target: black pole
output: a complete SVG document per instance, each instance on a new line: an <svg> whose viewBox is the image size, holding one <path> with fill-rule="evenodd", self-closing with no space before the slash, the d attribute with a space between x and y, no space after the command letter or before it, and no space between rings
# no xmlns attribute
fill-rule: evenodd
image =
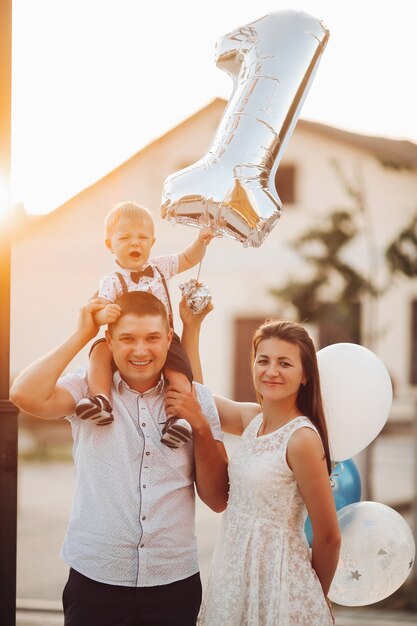
<svg viewBox="0 0 417 626"><path fill-rule="evenodd" d="M2 202L6 205L1 207L0 222L0 623L4 626L16 626L16 561L17 527L17 410L9 400L10 374L10 237L11 230L10 201L11 122L11 77L12 39L12 0L0 0L0 178Z"/></svg>

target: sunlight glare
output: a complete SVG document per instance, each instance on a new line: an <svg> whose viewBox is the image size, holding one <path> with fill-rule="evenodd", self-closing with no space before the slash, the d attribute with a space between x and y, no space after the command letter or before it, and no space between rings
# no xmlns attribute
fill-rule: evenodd
<svg viewBox="0 0 417 626"><path fill-rule="evenodd" d="M103 2L98 0L62 2L54 0L13 0L12 201L24 203L28 213L48 213L120 165L147 145L176 126L217 97L229 99L232 88L230 77L214 65L215 40L240 24L244 24L280 7L271 0L229 2L191 3L181 0L174 3ZM306 10L322 18L331 33L328 48L302 111L303 118L355 132L417 141L415 114L417 103L412 61L417 55L417 39L414 33L417 14L417 4L408 0L397 0L394 11L390 3L319 0L286 0L287 7Z"/></svg>
<svg viewBox="0 0 417 626"><path fill-rule="evenodd" d="M10 209L10 189L4 176L3 173L0 173L0 220L4 220L9 213Z"/></svg>

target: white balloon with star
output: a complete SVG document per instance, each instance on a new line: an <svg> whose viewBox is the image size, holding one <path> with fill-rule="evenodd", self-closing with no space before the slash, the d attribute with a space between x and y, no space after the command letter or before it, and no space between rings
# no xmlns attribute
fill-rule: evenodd
<svg viewBox="0 0 417 626"><path fill-rule="evenodd" d="M328 596L332 602L347 606L364 606L380 601L395 592L407 578L413 566L415 557L415 543L410 529L403 517L391 508L381 503L364 501L351 504L337 511L342 540L339 562Z"/></svg>

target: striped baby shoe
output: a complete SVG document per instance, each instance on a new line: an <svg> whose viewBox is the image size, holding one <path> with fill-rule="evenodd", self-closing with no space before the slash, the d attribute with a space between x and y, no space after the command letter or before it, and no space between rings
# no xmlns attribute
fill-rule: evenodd
<svg viewBox="0 0 417 626"><path fill-rule="evenodd" d="M89 419L93 420L95 424L100 426L109 424L114 421L114 417L112 413L112 407L107 397L103 394L97 394L97 395L81 399L77 404L75 411L77 416L84 420Z"/></svg>
<svg viewBox="0 0 417 626"><path fill-rule="evenodd" d="M180 418L171 418L167 420L162 432L161 442L165 445L172 448L179 448L190 440L192 435L192 430L191 426L187 420Z"/></svg>

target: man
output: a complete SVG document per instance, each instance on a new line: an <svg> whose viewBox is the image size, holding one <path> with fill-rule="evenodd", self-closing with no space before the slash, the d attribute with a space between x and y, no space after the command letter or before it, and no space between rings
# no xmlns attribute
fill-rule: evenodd
<svg viewBox="0 0 417 626"><path fill-rule="evenodd" d="M81 309L77 331L59 347L31 365L18 378L11 389L11 399L19 408L39 417L50 419L65 416L70 421L74 440L75 494L67 534L60 554L71 567L63 598L66 626L190 626L195 624L201 600L201 592L194 527L194 481L200 498L212 509L219 512L225 509L227 501L227 457L224 447L217 413L210 392L204 386L196 384L193 393L170 390L168 396L169 412L187 419L194 430L192 440L179 449L172 449L160 444L161 431L166 420L164 405L165 384L162 372L172 335L164 305L149 292L131 292L119 298L120 317L107 328L106 337L116 365L112 390L115 421L111 425L98 426L91 420L82 421L74 414L76 403L88 393L86 375L74 373L60 378L62 373L73 358L98 332L92 316L103 305L93 301Z"/></svg>

